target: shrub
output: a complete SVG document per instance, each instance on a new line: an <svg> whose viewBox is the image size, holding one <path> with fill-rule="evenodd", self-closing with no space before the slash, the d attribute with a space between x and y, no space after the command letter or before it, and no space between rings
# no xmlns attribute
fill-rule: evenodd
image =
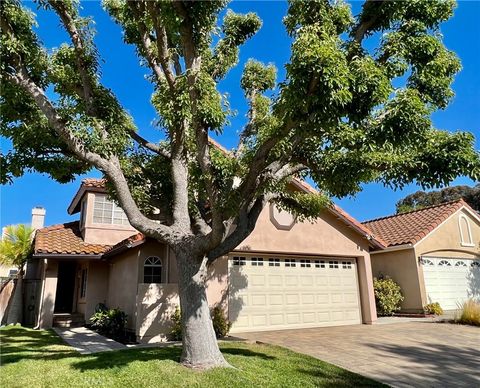
<svg viewBox="0 0 480 388"><path fill-rule="evenodd" d="M394 280L387 276L379 278L374 278L374 289L377 312L380 315L393 315L394 312L400 310L400 304L404 299L400 287Z"/></svg>
<svg viewBox="0 0 480 388"><path fill-rule="evenodd" d="M441 315L443 314L443 310L438 302L433 302L435 303L431 303L424 306L424 312L428 314Z"/></svg>
<svg viewBox="0 0 480 388"><path fill-rule="evenodd" d="M231 324L225 317L223 310L218 306L212 309L211 314L214 331L217 338L225 337L228 333L230 329ZM174 312L170 317L170 319L172 322L172 327L169 335L169 339L176 341L182 340L181 313L180 308L177 306Z"/></svg>
<svg viewBox="0 0 480 388"><path fill-rule="evenodd" d="M225 317L224 311L221 307L217 306L218 307L213 308L211 313L212 315L212 320L215 333L217 338L221 338L226 336L231 328L231 324Z"/></svg>
<svg viewBox="0 0 480 388"><path fill-rule="evenodd" d="M98 332L103 335L116 340L123 340L126 335L126 330L127 316L124 312L117 308L113 309L109 309L104 305L98 305L95 313L94 313L90 319L92 329Z"/></svg>
<svg viewBox="0 0 480 388"><path fill-rule="evenodd" d="M177 305L175 310L171 316L170 315L170 319L172 322L172 330L171 328L169 339L176 341L181 341L182 339L181 315L180 309Z"/></svg>
<svg viewBox="0 0 480 388"><path fill-rule="evenodd" d="M455 322L463 324L473 325L476 326L480 326L480 304L472 299L470 299L459 305L460 312L456 314L455 318Z"/></svg>

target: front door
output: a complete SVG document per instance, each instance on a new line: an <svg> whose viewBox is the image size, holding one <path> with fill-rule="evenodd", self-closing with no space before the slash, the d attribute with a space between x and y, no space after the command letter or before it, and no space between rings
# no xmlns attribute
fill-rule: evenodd
<svg viewBox="0 0 480 388"><path fill-rule="evenodd" d="M74 295L75 286L76 262L60 262L58 269L58 277L55 304L54 313L71 313L72 311Z"/></svg>

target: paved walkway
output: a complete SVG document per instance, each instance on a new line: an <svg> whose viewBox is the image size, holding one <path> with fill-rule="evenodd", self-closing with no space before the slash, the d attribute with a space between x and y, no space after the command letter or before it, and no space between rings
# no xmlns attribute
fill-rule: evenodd
<svg viewBox="0 0 480 388"><path fill-rule="evenodd" d="M84 327L79 327L75 328L53 328L54 331L68 344L81 354L90 354L100 352L124 349L128 348L126 346L113 340L100 335L93 331Z"/></svg>
<svg viewBox="0 0 480 388"><path fill-rule="evenodd" d="M404 322L400 323L373 325L361 325L321 328L235 334L238 337L283 346L298 352L310 355L352 371L396 387L480 387L480 328L446 323L422 322Z"/></svg>

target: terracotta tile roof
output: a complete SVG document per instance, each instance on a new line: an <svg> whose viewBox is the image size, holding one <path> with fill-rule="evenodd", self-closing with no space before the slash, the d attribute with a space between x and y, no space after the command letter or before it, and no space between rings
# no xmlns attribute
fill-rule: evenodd
<svg viewBox="0 0 480 388"><path fill-rule="evenodd" d="M373 231L373 233L381 238L390 246L394 246L406 244L415 244L431 232L450 216L464 206L469 207L462 199L453 201L417 210L399 214L376 219L363 222L364 225Z"/></svg>
<svg viewBox="0 0 480 388"><path fill-rule="evenodd" d="M106 251L111 246L96 244L89 244L85 243L80 232L79 225L79 221L72 222L48 227L37 230L35 237L35 254L76 254L99 255Z"/></svg>
<svg viewBox="0 0 480 388"><path fill-rule="evenodd" d="M108 256L116 254L121 252L134 246L137 246L142 244L147 241L146 240L146 236L145 235L141 233L137 233L137 234L131 236L119 242L113 246L108 247L104 252L104 256Z"/></svg>
<svg viewBox="0 0 480 388"><path fill-rule="evenodd" d="M88 178L86 178L82 180L82 182L81 186L89 187L104 188L105 188L106 179Z"/></svg>

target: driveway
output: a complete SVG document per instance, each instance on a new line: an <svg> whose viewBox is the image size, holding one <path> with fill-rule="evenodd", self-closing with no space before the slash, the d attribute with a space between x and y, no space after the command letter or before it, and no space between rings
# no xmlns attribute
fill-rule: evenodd
<svg viewBox="0 0 480 388"><path fill-rule="evenodd" d="M444 323L420 322L408 322L377 325L361 325L249 333L235 334L240 338L283 346L297 352L304 353L390 385L397 387L413 386L418 387L480 387L480 328Z"/></svg>

